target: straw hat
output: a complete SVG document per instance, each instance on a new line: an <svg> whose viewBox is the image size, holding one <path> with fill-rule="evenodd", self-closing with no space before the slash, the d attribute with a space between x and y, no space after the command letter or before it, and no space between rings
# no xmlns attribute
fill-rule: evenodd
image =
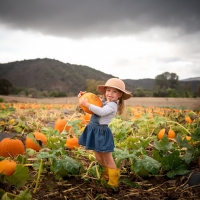
<svg viewBox="0 0 200 200"><path fill-rule="evenodd" d="M105 94L106 88L106 87L110 87L115 88L123 92L122 98L125 100L130 98L132 96L131 93L132 92L130 92L126 90L125 91L125 86L124 82L120 79L116 78L111 78L104 84L106 85L100 85L97 87L97 91L102 94Z"/></svg>

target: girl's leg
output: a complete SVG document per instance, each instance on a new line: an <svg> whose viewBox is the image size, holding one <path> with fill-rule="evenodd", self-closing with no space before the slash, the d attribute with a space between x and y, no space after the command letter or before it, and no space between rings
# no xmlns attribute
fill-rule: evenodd
<svg viewBox="0 0 200 200"><path fill-rule="evenodd" d="M106 161L108 160L109 162L110 160L114 162L113 158L112 157L112 153L110 156L110 153L106 153L105 155L105 153L97 152L94 151L94 152L96 159L101 166L103 167L102 178L102 179L107 180L109 180L109 170L108 163L111 163ZM109 166L113 166L113 164L109 164Z"/></svg>
<svg viewBox="0 0 200 200"><path fill-rule="evenodd" d="M108 184L114 187L118 187L118 181L120 177L120 169L117 169L117 168L112 155L112 152L108 152L110 153L101 153L102 157L104 161L104 163L106 163L108 178Z"/></svg>
<svg viewBox="0 0 200 200"><path fill-rule="evenodd" d="M112 153L113 152L108 152L104 153L102 152L98 152L94 151L95 156L99 164L104 167L113 168L115 169L116 167L116 165L113 158Z"/></svg>
<svg viewBox="0 0 200 200"><path fill-rule="evenodd" d="M106 165L106 163L105 163L103 158L101 154L101 152L98 152L94 151L94 154L96 159L101 166L105 167Z"/></svg>
<svg viewBox="0 0 200 200"><path fill-rule="evenodd" d="M101 152L102 160L103 158L106 167L116 169L117 168L114 160L112 154L112 152L108 152L104 153Z"/></svg>

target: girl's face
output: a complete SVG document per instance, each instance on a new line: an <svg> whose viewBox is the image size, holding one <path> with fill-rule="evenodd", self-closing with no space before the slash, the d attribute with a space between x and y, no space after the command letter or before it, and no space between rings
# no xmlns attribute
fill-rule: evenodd
<svg viewBox="0 0 200 200"><path fill-rule="evenodd" d="M116 101L122 96L122 92L119 90L111 87L107 87L106 90L105 96L107 101Z"/></svg>

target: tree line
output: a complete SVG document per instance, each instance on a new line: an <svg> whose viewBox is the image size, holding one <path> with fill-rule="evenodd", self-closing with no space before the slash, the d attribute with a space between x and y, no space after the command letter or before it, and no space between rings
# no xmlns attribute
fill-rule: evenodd
<svg viewBox="0 0 200 200"><path fill-rule="evenodd" d="M185 98L190 97L190 98L199 97L200 95L200 85L199 87L199 91L195 93L188 88L180 85L178 74L174 73L165 72L165 73L160 74L155 77L155 82L154 89L152 90L146 90L140 87L136 88L132 92L132 96L135 97L181 97ZM71 95L64 92L60 91L39 91L35 88L29 88L27 89L14 86L10 81L4 78L0 78L0 94L3 95L18 95L32 97L36 98L51 97L66 97ZM97 89L97 85L103 84L105 83L101 81L97 81L93 79L87 79L86 82L85 87L85 91L89 91L93 93L97 94L96 87Z"/></svg>

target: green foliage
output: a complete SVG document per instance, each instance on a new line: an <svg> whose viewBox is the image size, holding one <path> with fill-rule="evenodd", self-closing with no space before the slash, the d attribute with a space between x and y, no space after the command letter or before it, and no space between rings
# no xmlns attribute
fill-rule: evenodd
<svg viewBox="0 0 200 200"><path fill-rule="evenodd" d="M67 94L65 92L59 91L53 91L51 92L50 93L50 97L67 97Z"/></svg>
<svg viewBox="0 0 200 200"><path fill-rule="evenodd" d="M166 89L170 88L173 89L177 88L178 84L178 76L174 73L164 72L166 73L161 74L156 76L155 81L155 85L159 87L162 91L162 89Z"/></svg>
<svg viewBox="0 0 200 200"><path fill-rule="evenodd" d="M7 192L3 191L5 190L0 189L0 196L1 200L12 200L10 199L19 200L23 200L21 199L26 200L31 200L32 198L32 194L31 196L30 192L28 188L23 191L19 191L21 192L18 194L14 194Z"/></svg>
<svg viewBox="0 0 200 200"><path fill-rule="evenodd" d="M5 177L5 181L6 179L10 184L20 187L18 186L22 186L30 179L29 175L29 171L28 168L23 166L22 164L18 164L16 167L14 174L11 176Z"/></svg>
<svg viewBox="0 0 200 200"><path fill-rule="evenodd" d="M113 120L110 126L113 132L116 139L116 146L121 149L115 149L114 155L117 166L119 167L122 162L128 159L131 164L130 166L130 170L138 175L143 177L147 177L150 175L157 175L161 172L165 174L170 178L172 178L177 175L181 175L185 174L189 172L189 164L193 161L197 159L200 153L200 130L198 126L198 121L190 126L191 130L191 135L193 142L197 142L194 149L193 143L188 142L186 139L183 140L181 135L178 132L176 136L176 142L170 141L166 135L160 140L154 138L150 133L156 130L156 126L160 128L166 126L166 123L170 123L175 124L180 126L175 128L176 132L180 131L186 134L190 131L186 130L187 129L177 122L168 120L167 117L157 116L150 120L144 115L133 123L126 121L117 118ZM148 149L150 145L152 148L152 156L149 156L147 149ZM171 115L168 117L173 118L172 116ZM141 136L143 132L144 137Z"/></svg>
<svg viewBox="0 0 200 200"><path fill-rule="evenodd" d="M64 178L71 175L75 175L79 174L80 166L81 166L79 162L78 162L72 158L66 155L64 156L60 156L62 157L53 160L51 168L53 172L57 175L62 178Z"/></svg>
<svg viewBox="0 0 200 200"><path fill-rule="evenodd" d="M114 160L118 168L121 168L126 174L128 178L131 173L144 178L154 176L166 176L173 179L176 176L183 175L190 172L191 163L196 162L200 155L200 117L198 112L165 108L152 108L150 114L148 109L136 107L141 114L137 119L133 110L137 110L129 108L128 116L124 117L120 117L116 116L112 121L109 126L113 134L115 142L115 148L113 154ZM102 170L100 166L98 165L93 153L81 147L80 148L70 149L65 148L66 138L71 134L80 137L82 125L79 120L71 120L77 113L75 112L66 123L71 127L69 131L64 131L60 133L49 126L40 127L40 131L46 135L47 139L47 144L38 152L27 148L25 155L18 156L15 160L19 163L14 174L9 177L1 176L0 181L8 183L17 187L25 187L27 182L34 181L34 193L36 192L44 175L48 175L55 176L59 179L65 179L71 176L80 177L86 180L93 179L100 183ZM6 105L5 113L1 112L1 124L2 130L6 127L18 133L22 133L31 138L34 139L32 132L37 126L34 117L34 111L30 109L27 113L30 118L26 118L24 114L18 112L12 111ZM176 138L170 140L166 135L159 141L157 137L158 131L167 126L171 127L176 132ZM54 121L48 115L56 110L45 112L43 108L37 112L36 119L42 123L47 120ZM7 198L19 198L8 193L0 189L0 197ZM24 190L20 195L25 199L31 198L28 190ZM35 171L35 176L30 178L28 165ZM185 120L186 115L192 117L192 124L187 124ZM191 141L182 137L187 135L191 136Z"/></svg>
<svg viewBox="0 0 200 200"><path fill-rule="evenodd" d="M0 78L0 94L3 95L7 95L11 92L9 91L10 89L13 85L8 79L4 78Z"/></svg>
<svg viewBox="0 0 200 200"><path fill-rule="evenodd" d="M105 82L103 81L97 81L94 79L87 79L86 81L86 85L84 90L87 91L88 91L95 94L99 94L96 89L98 85L104 85Z"/></svg>

